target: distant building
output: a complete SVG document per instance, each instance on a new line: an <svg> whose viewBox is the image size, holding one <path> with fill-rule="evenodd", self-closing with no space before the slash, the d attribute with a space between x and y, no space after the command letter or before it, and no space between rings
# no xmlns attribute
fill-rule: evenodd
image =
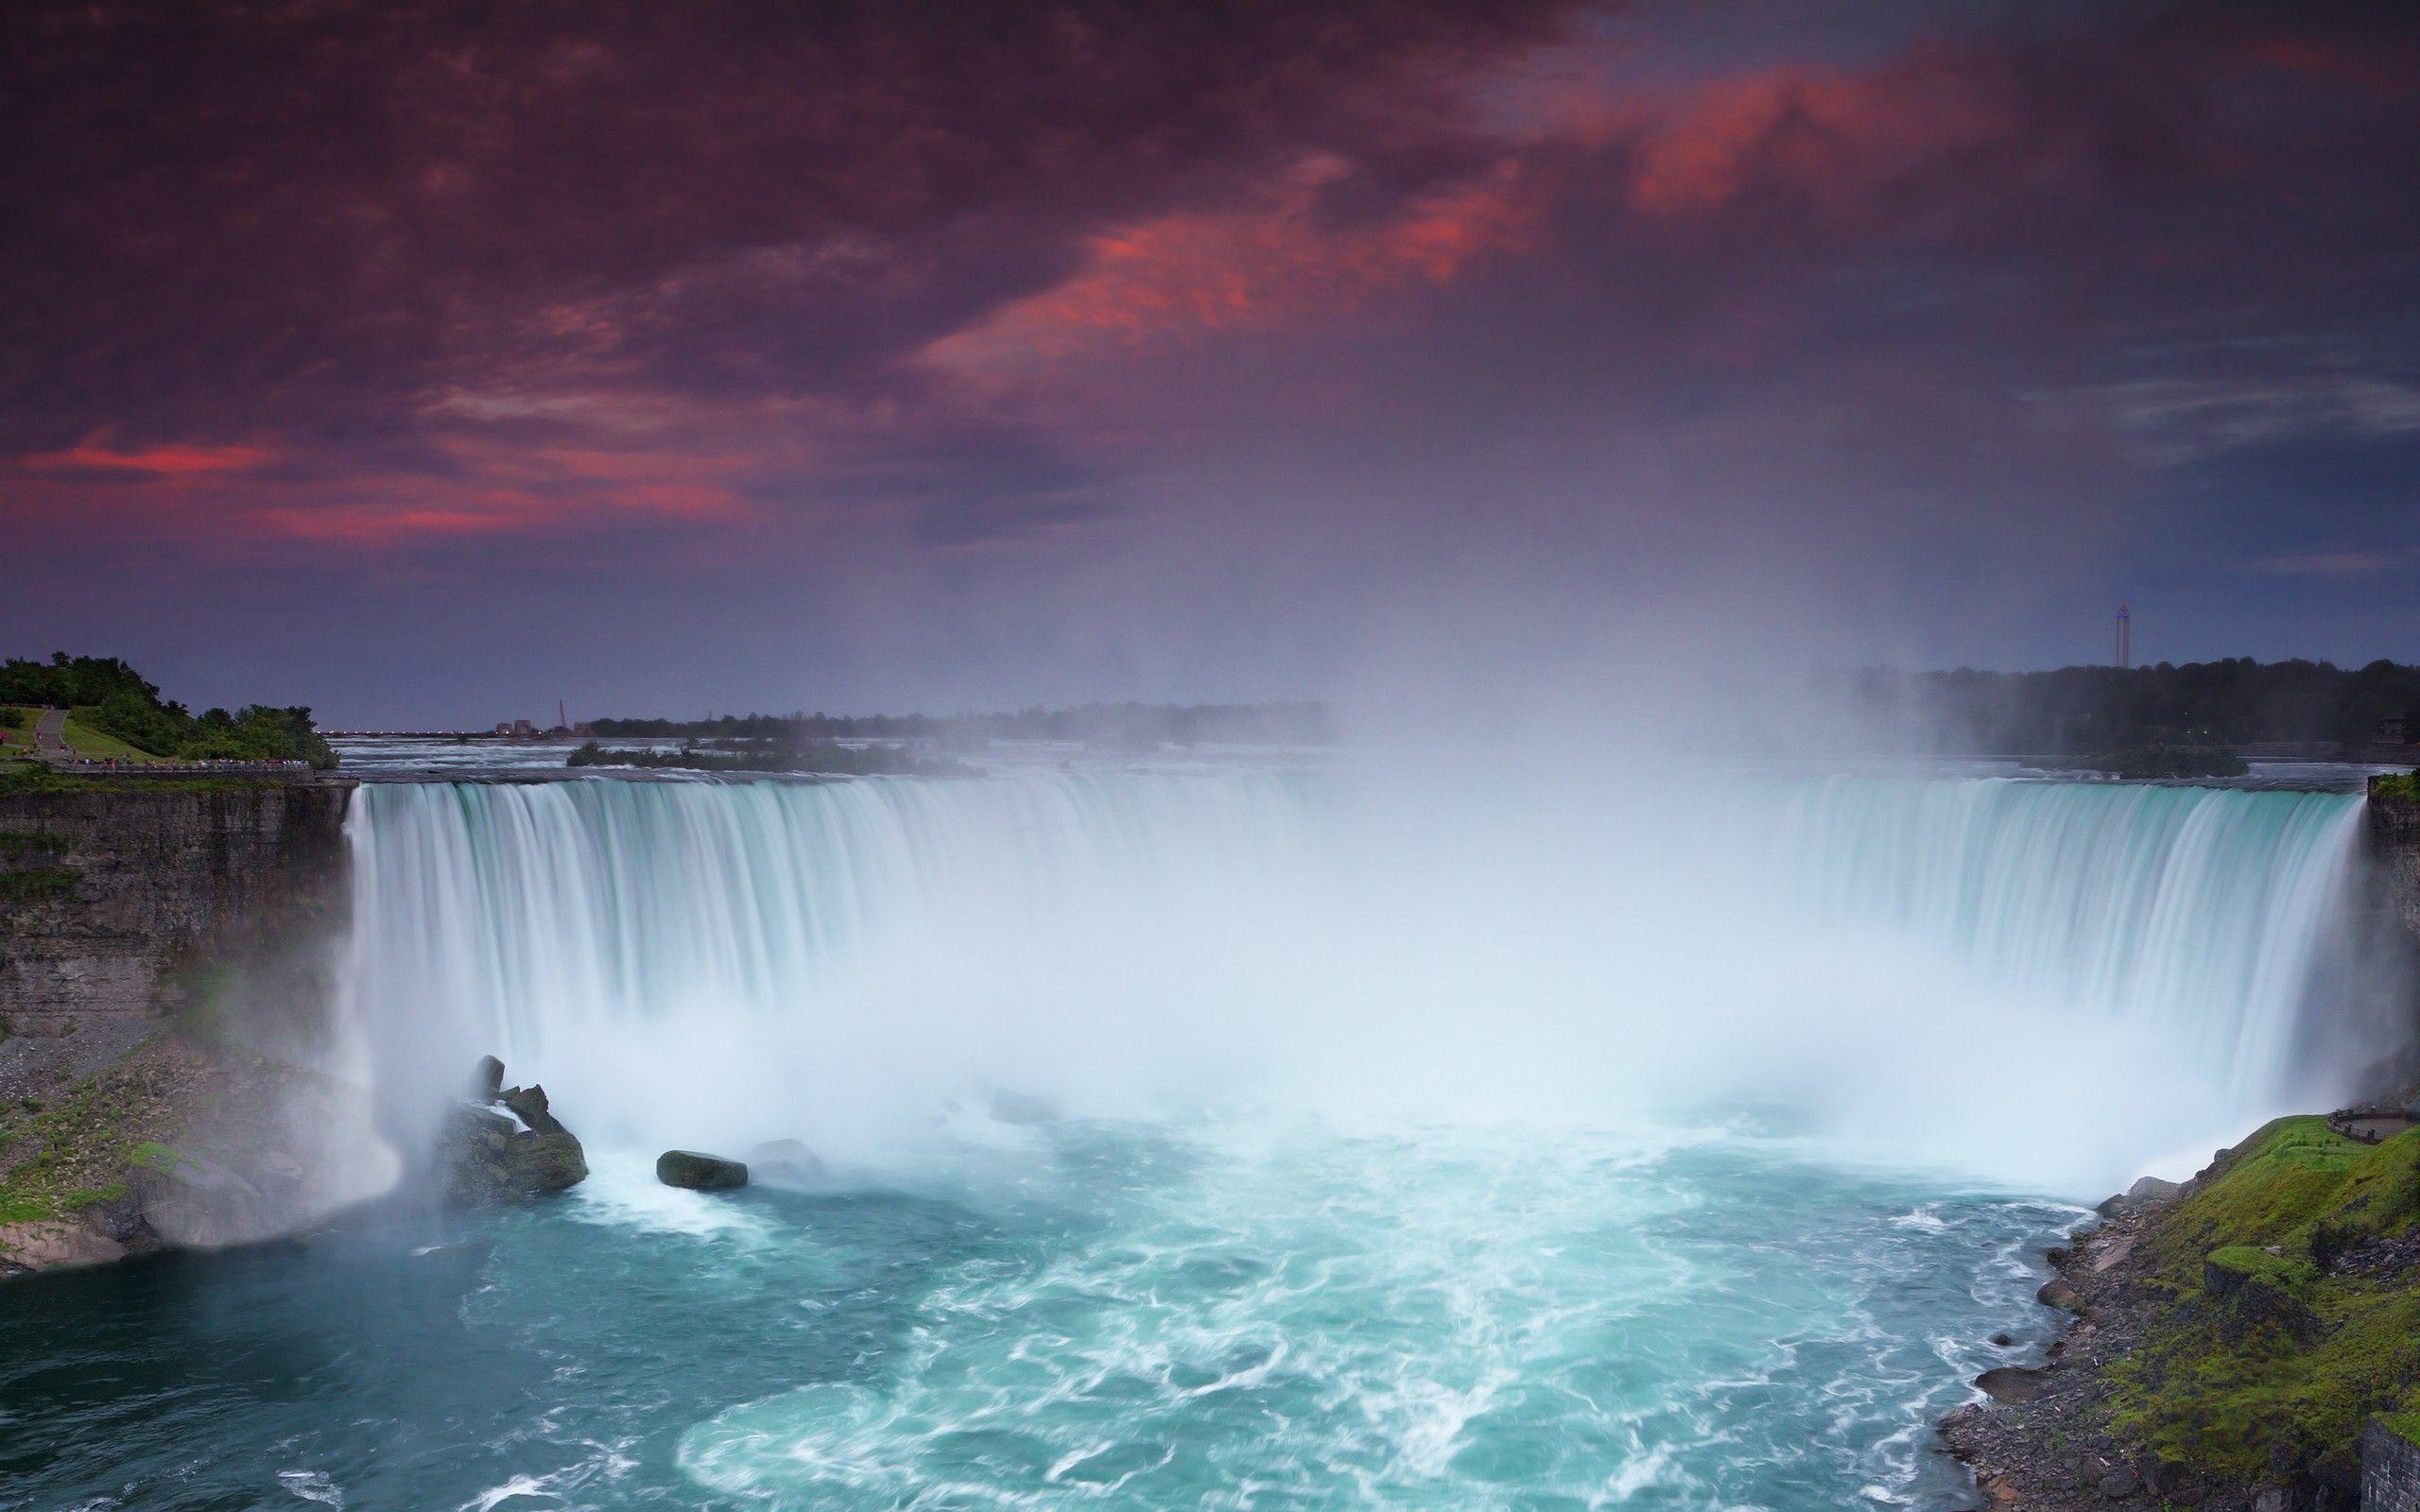
<svg viewBox="0 0 2420 1512"><path fill-rule="evenodd" d="M525 718L498 722L494 728L494 735L508 737L530 737L537 733L532 721Z"/></svg>

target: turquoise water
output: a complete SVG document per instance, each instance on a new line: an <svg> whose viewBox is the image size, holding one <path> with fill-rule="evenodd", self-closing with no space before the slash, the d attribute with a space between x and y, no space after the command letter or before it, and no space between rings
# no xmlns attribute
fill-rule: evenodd
<svg viewBox="0 0 2420 1512"><path fill-rule="evenodd" d="M2072 1209L1808 1161L1786 1143L1710 1131L1677 1137L1451 1131L1356 1137L1308 1126L994 1125L978 1119L938 1133L910 1164L816 1195L763 1188L714 1198L656 1187L642 1158L603 1156L592 1182L562 1199L450 1226L356 1227L296 1245L13 1285L0 1317L0 1507L16 1508L1806 1508L1964 1505L1964 1476L1935 1449L1929 1423L1966 1396L1965 1379L2048 1336L2030 1257L2074 1220ZM1983 1342L2000 1328L2022 1335L2017 1351Z"/></svg>
<svg viewBox="0 0 2420 1512"><path fill-rule="evenodd" d="M2095 1199L2169 1154L2193 1161L2276 1109L2330 1096L2378 1044L2339 929L2360 809L2350 797L1981 780L1450 786L1253 770L1036 769L963 782L372 784L352 814L354 894L337 1048L378 1092L395 1144L416 1149L481 1052L496 1051L588 1140L596 1175L570 1194L505 1214L361 1216L302 1243L0 1287L0 1511L323 1506L517 1512L569 1508L1828 1509L1970 1505L1931 1429L1983 1367L2033 1358L2050 1333L2035 1258ZM654 1183L654 1152L803 1137L836 1169L827 1190L699 1196ZM977 1113L1003 1087L1057 1104L1065 1122L1010 1126Z"/></svg>

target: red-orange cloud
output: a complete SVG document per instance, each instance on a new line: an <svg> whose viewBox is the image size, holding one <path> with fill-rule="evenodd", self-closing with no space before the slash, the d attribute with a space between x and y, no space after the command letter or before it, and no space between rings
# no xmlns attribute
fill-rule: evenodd
<svg viewBox="0 0 2420 1512"><path fill-rule="evenodd" d="M1654 98L1605 101L1598 111L1566 106L1560 128L1575 141L1597 146L1626 144L1628 204L1650 216L1668 220L1713 213L1760 185L1783 187L1827 212L1845 212L1885 191L1899 175L1951 156L2007 143L2018 127L2010 103L1952 59L1929 55L1864 72L1798 65L1772 67L1714 78L1688 91Z"/></svg>
<svg viewBox="0 0 2420 1512"><path fill-rule="evenodd" d="M365 468L292 447L169 445L119 450L96 437L69 450L21 456L0 503L20 519L58 522L106 518L120 538L187 541L213 549L289 546L372 552L455 539L564 537L655 519L699 524L731 520L744 512L735 483L746 466L736 459L693 447L630 451L569 444L519 444L475 427L433 438L442 462L425 469ZM286 465L278 474L238 476L274 456ZM153 487L160 478L180 484L171 494Z"/></svg>
<svg viewBox="0 0 2420 1512"><path fill-rule="evenodd" d="M263 448L242 445L209 446L174 443L125 451L108 446L96 436L67 450L28 455L23 459L26 466L46 470L78 470L106 472L133 473L175 479L249 470L268 461L272 454Z"/></svg>
<svg viewBox="0 0 2420 1512"><path fill-rule="evenodd" d="M1372 223L1340 222L1324 211L1324 193L1355 173L1352 165L1331 157L1315 157L1301 163L1261 198L1244 207L1163 215L1093 239L1087 265L1068 282L1016 302L925 349L925 360L962 375L987 375L1218 331L1271 328L1343 313L1376 296L1412 286L1446 283L1481 257L1528 246L1537 209L1516 164L1509 162L1473 180L1415 198L1393 215Z"/></svg>

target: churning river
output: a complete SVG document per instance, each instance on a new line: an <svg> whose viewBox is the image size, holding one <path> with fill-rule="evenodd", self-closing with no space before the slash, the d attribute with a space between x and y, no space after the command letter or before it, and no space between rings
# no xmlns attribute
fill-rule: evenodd
<svg viewBox="0 0 2420 1512"><path fill-rule="evenodd" d="M15 1282L0 1306L0 1508L1599 1508L1950 1507L1970 1494L1930 1432L1982 1367L2027 1358L2051 1336L2037 1259L2092 1200L2144 1168L2189 1166L2270 1110L2338 1089L2371 1053L2341 915L2360 800L2334 795L1960 779L1837 777L1592 802L1547 785L1481 797L1282 772L1036 770L979 780L766 783L371 783L354 800L354 915L342 1010L350 1068L375 1084L399 1143L417 1138L483 1051L546 1085L596 1171L562 1198L469 1216L402 1205L285 1246ZM655 1184L654 1152L801 1137L829 1167L814 1181L709 1197Z"/></svg>

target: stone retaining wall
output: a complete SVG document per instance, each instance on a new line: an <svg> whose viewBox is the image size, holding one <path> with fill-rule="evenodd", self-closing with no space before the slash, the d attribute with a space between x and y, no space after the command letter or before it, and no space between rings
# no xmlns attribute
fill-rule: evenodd
<svg viewBox="0 0 2420 1512"><path fill-rule="evenodd" d="M2420 803L2408 799L2385 798L2371 796L2367 808L2372 847L2381 865L2392 892L2394 907L2404 927L2420 939Z"/></svg>
<svg viewBox="0 0 2420 1512"><path fill-rule="evenodd" d="M2420 1512L2420 1448L2381 1423L2373 1422L2360 1441L2361 1483L2360 1512Z"/></svg>

